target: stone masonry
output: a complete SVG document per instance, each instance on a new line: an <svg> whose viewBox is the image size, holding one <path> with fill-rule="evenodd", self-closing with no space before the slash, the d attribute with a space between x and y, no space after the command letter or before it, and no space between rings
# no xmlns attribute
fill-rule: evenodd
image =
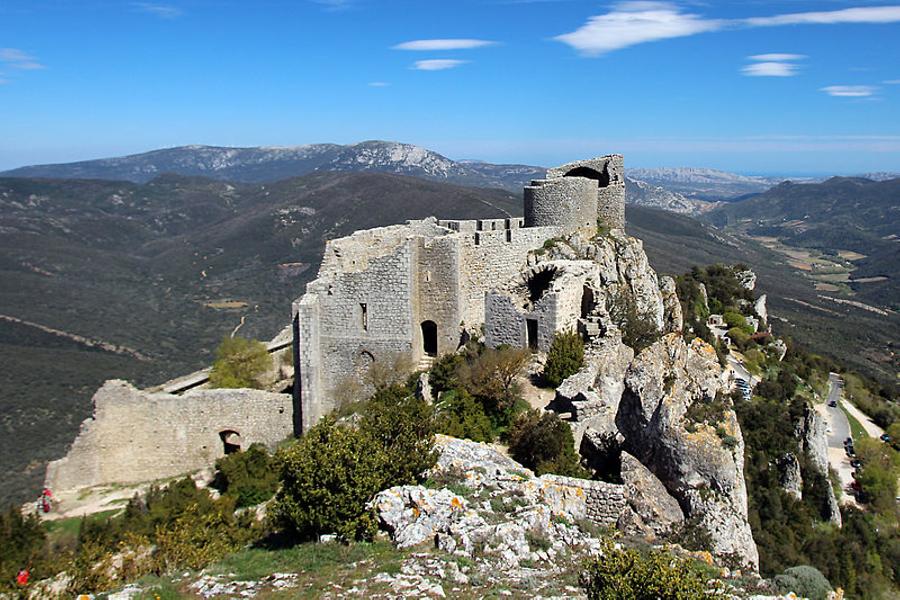
<svg viewBox="0 0 900 600"><path fill-rule="evenodd" d="M296 373L294 390L295 434L303 433L335 408L339 389L364 383L364 375L375 361L390 361L397 355L406 355L414 362L456 350L472 335L479 335L490 311L496 335L486 340L489 345L508 343L546 350L556 332L577 326L585 285L561 286L540 305L529 306L530 315L492 292L520 280L530 254L544 246L547 240L577 232L592 235L599 226L618 230L624 226L624 181L621 155L613 155L552 168L544 180L536 181L524 191L525 218L457 221L431 218L363 231L328 242L317 279L308 284L306 293L293 303ZM591 274L581 273L560 280L584 284ZM503 328L496 324L507 316Z"/></svg>

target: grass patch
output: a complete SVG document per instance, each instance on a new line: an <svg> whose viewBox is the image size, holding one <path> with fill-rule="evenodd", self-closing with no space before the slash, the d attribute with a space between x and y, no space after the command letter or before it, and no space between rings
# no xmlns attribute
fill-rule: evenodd
<svg viewBox="0 0 900 600"><path fill-rule="evenodd" d="M82 521L87 520L91 522L102 521L119 513L122 509L114 509L107 511L101 512L82 517L74 517L43 522L50 544L54 546L74 546L77 540Z"/></svg>
<svg viewBox="0 0 900 600"><path fill-rule="evenodd" d="M232 580L255 580L276 572L282 572L303 574L301 586L323 590L331 583L337 583L350 577L357 579L381 572L398 573L405 553L397 550L386 540L370 543L341 544L337 543L305 543L288 548L276 549L254 548L246 549L231 555L208 568L209 572L219 574L228 574Z"/></svg>
<svg viewBox="0 0 900 600"><path fill-rule="evenodd" d="M848 420L852 438L855 440L864 439L869 435L859 421L848 411L844 405L844 401L843 400L838 403L839 406L846 416Z"/></svg>

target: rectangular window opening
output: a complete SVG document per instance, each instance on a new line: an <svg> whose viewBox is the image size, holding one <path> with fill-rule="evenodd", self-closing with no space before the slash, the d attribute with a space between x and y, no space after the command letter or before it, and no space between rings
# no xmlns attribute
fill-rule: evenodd
<svg viewBox="0 0 900 600"><path fill-rule="evenodd" d="M363 331L368 331L368 320L367 303L360 303L361 313L361 324Z"/></svg>

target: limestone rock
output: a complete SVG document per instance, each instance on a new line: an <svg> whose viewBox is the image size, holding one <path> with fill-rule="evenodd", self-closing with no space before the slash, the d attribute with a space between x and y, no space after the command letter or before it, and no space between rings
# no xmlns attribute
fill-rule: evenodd
<svg viewBox="0 0 900 600"><path fill-rule="evenodd" d="M517 462L488 445L437 434L435 441L435 450L439 453L437 462L430 472L430 476L445 476L461 478L463 484L474 489L493 487L500 489L516 489L524 482L534 478L534 473Z"/></svg>
<svg viewBox="0 0 900 600"><path fill-rule="evenodd" d="M735 276L744 288L751 291L755 288L755 284L757 280L757 276L754 271L749 269L741 271L736 271Z"/></svg>
<svg viewBox="0 0 900 600"><path fill-rule="evenodd" d="M684 515L678 503L668 492L662 482L633 456L624 451L621 456L621 475L624 485L625 497L629 507L636 518L632 522L641 533L659 536L669 532L673 526L684 521Z"/></svg>
<svg viewBox="0 0 900 600"><path fill-rule="evenodd" d="M809 456L812 467L824 476L828 476L829 470L826 424L821 415L813 408L807 406L800 427L800 437L803 451ZM826 516L831 522L839 526L843 523L838 503L831 485L827 485Z"/></svg>
<svg viewBox="0 0 900 600"><path fill-rule="evenodd" d="M767 302L767 294L761 294L754 304L754 311L757 315L763 322L768 323Z"/></svg>
<svg viewBox="0 0 900 600"><path fill-rule="evenodd" d="M660 290L662 297L664 313L664 319L662 331L666 333L681 332L683 328L683 317L681 305L677 295L675 282L673 278L668 276L660 277Z"/></svg>
<svg viewBox="0 0 900 600"><path fill-rule="evenodd" d="M777 461L777 466L779 474L779 482L782 488L789 494L798 500L802 499L802 495L803 481L799 462L796 455L792 453L787 453Z"/></svg>
<svg viewBox="0 0 900 600"><path fill-rule="evenodd" d="M418 486L398 486L383 491L376 495L371 504L382 523L391 534L394 541L398 548L406 548L429 541L433 541L437 533L450 531L451 525L463 521L474 527L485 525L484 521L474 511L469 509L465 499L445 489L434 490Z"/></svg>
<svg viewBox="0 0 900 600"><path fill-rule="evenodd" d="M693 403L713 400L721 388L721 371L714 349L698 339L687 345L678 334L669 334L641 352L634 360L625 377L626 384L616 421L625 438L625 449L636 457L659 479L678 502L687 518L693 518L711 535L715 555L734 558L752 569L758 568L758 554L747 519L747 496L743 473L743 440L734 410L726 410L716 428L704 424L688 429L687 411ZM716 431L720 430L729 441L728 446Z"/></svg>

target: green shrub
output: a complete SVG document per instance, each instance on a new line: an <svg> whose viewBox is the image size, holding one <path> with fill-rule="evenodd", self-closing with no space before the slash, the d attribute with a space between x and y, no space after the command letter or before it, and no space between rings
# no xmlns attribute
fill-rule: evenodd
<svg viewBox="0 0 900 600"><path fill-rule="evenodd" d="M429 373L429 382L434 393L439 393L444 392L458 388L461 384L459 377L459 371L461 367L465 362L465 358L461 354L451 353L442 356L435 361Z"/></svg>
<svg viewBox="0 0 900 600"><path fill-rule="evenodd" d="M217 356L210 373L210 385L215 388L250 388L259 389L263 387L262 379L272 367L272 360L267 351L266 347L262 342L236 337L230 337L223 340L216 352Z"/></svg>
<svg viewBox="0 0 900 600"><path fill-rule="evenodd" d="M653 551L644 556L634 549L617 549L611 541L604 541L602 551L602 557L589 562L582 577L582 585L585 589L589 600L707 600L715 597L714 593L706 591L702 574L688 562L661 551Z"/></svg>
<svg viewBox="0 0 900 600"><path fill-rule="evenodd" d="M380 391L367 404L358 427L341 427L329 418L314 427L299 440L279 453L282 485L272 509L273 519L288 533L301 539L308 539L324 533L335 533L345 540L370 538L376 530L376 520L366 505L377 492L392 486L417 483L424 471L433 466L436 458L433 452L433 422L430 405L411 396L407 388L395 386Z"/></svg>
<svg viewBox="0 0 900 600"><path fill-rule="evenodd" d="M536 410L531 410L519 416L509 430L509 448L512 458L539 474L552 473L566 476L588 478L589 474L580 464L579 457L574 448L574 440L570 427L553 412L542 413Z"/></svg>
<svg viewBox="0 0 900 600"><path fill-rule="evenodd" d="M633 295L629 292L622 292L610 295L607 300L607 306L611 319L621 331L623 343L638 352L650 346L662 336L657 327L655 319L652 315L640 313Z"/></svg>
<svg viewBox="0 0 900 600"><path fill-rule="evenodd" d="M461 386L483 405L485 413L491 418L495 432L502 433L521 411L522 405L521 393L516 380L523 371L531 356L529 350L500 345L497 349L483 348L479 354L470 357L459 369L458 374Z"/></svg>
<svg viewBox="0 0 900 600"><path fill-rule="evenodd" d="M264 445L256 443L250 446L246 451L231 454L217 460L215 464L217 471L213 486L221 492L235 498L238 507L252 506L268 500L274 495L278 485L278 473L275 467L275 460L269 453Z"/></svg>
<svg viewBox="0 0 900 600"><path fill-rule="evenodd" d="M584 343L582 337L575 332L565 332L556 334L549 350L543 373L544 384L554 388L560 385L565 379L579 371L584 363Z"/></svg>
<svg viewBox="0 0 900 600"><path fill-rule="evenodd" d="M449 391L442 395L441 400L437 406L436 425L436 432L459 438L464 438L479 442L489 442L493 440L493 432L491 420L484 411L483 405L475 400L468 392L463 389Z"/></svg>
<svg viewBox="0 0 900 600"><path fill-rule="evenodd" d="M817 569L811 566L803 565L789 568L774 578L775 585L781 593L793 592L799 596L813 600L825 600L832 588L826 577Z"/></svg>

